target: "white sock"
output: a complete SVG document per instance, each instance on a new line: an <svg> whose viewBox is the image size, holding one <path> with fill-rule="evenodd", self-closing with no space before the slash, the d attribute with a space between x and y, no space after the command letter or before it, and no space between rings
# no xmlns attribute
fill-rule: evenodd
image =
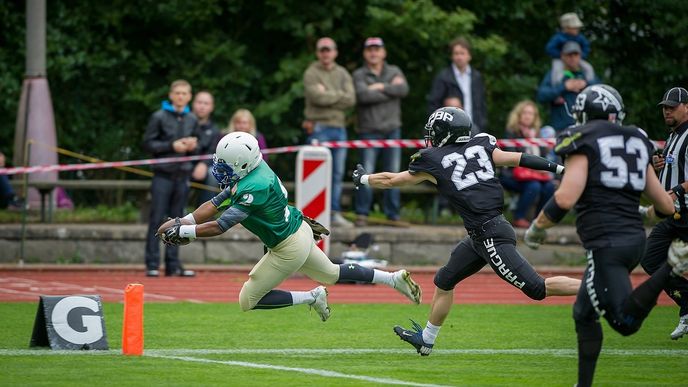
<svg viewBox="0 0 688 387"><path fill-rule="evenodd" d="M442 326L436 326L431 323L428 321L424 330L422 335L423 337L423 341L428 344L434 344L435 341L441 327Z"/></svg>
<svg viewBox="0 0 688 387"><path fill-rule="evenodd" d="M308 304L312 304L315 300L310 291L290 291L293 301L293 305Z"/></svg>
<svg viewBox="0 0 688 387"><path fill-rule="evenodd" d="M394 283L393 278L394 273L374 269L374 273L372 281L372 283L379 284L384 284L390 286L390 287L394 287Z"/></svg>

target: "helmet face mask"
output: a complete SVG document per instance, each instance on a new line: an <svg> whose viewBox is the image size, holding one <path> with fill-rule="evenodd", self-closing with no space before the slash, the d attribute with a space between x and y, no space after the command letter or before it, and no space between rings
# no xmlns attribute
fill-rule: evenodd
<svg viewBox="0 0 688 387"><path fill-rule="evenodd" d="M260 150L256 139L253 135L242 132L234 132L224 136L217 145L216 152L213 157L213 164L211 168L211 172L215 178L220 184L222 189L233 186L241 179L247 175L261 163L262 159Z"/></svg>
<svg viewBox="0 0 688 387"><path fill-rule="evenodd" d="M424 136L426 147L440 147L452 143L467 142L472 137L471 133L472 123L469 117L463 110L452 107L443 107L438 109L430 115L424 129Z"/></svg>
<svg viewBox="0 0 688 387"><path fill-rule="evenodd" d="M213 164L211 168L211 172L214 177L218 182L220 184L220 188L224 190L226 188L234 185L240 178L227 163L223 160L218 158L217 154L214 154L213 159Z"/></svg>
<svg viewBox="0 0 688 387"><path fill-rule="evenodd" d="M625 108L621 97L617 90L610 86L602 84L587 87L577 95L575 103L572 108L572 113L577 125L581 125L593 119L601 119L616 123L621 124L625 116Z"/></svg>

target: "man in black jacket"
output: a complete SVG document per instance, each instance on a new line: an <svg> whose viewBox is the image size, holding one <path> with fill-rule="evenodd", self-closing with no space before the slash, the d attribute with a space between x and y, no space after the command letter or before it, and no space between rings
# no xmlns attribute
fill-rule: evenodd
<svg viewBox="0 0 688 387"><path fill-rule="evenodd" d="M144 135L143 148L157 158L172 157L194 154L197 147L197 120L187 105L191 99L191 86L186 80L176 80L170 85L169 100L163 101L161 109L152 114ZM145 253L146 275L150 277L159 277L160 252L159 241L155 234L166 216L173 217L181 217L188 198L190 179L193 166L192 162L158 164L152 167L154 174L151 187L151 205ZM192 270L184 270L179 259L177 246L166 246L165 255L165 276L177 276L190 277L196 275Z"/></svg>
<svg viewBox="0 0 688 387"><path fill-rule="evenodd" d="M452 62L450 66L440 71L434 79L428 98L428 114L443 106L445 98L452 96L459 96L464 109L472 119L474 133L487 132L487 108L485 88L481 74L470 66L471 56L471 45L466 39L460 37L453 40L449 45Z"/></svg>

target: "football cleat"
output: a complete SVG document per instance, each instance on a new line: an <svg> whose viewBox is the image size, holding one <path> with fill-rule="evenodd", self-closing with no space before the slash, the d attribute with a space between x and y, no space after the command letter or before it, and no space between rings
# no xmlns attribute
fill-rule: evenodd
<svg viewBox="0 0 688 387"><path fill-rule="evenodd" d="M681 316L679 320L679 323L675 329L670 335L672 340L677 340L684 336L684 335L688 334L688 314Z"/></svg>
<svg viewBox="0 0 688 387"><path fill-rule="evenodd" d="M330 316L331 312L327 302L327 298L328 292L325 286L319 286L309 292L314 297L314 301L308 305L317 312L323 322L325 322Z"/></svg>
<svg viewBox="0 0 688 387"><path fill-rule="evenodd" d="M419 324L412 320L411 319L413 330L407 330L400 326L395 326L393 329L396 335L400 337L401 340L406 342L412 345L421 356L428 356L432 352L433 344L429 344L424 342L422 334L423 328Z"/></svg>
<svg viewBox="0 0 688 387"><path fill-rule="evenodd" d="M393 280L394 288L410 300L416 304L420 304L422 297L422 292L420 286L411 278L410 273L405 270L400 270L393 273Z"/></svg>
<svg viewBox="0 0 688 387"><path fill-rule="evenodd" d="M681 276L688 271L688 243L684 242L679 239L675 239L671 244L668 253L668 263L672 268L672 272L677 276Z"/></svg>

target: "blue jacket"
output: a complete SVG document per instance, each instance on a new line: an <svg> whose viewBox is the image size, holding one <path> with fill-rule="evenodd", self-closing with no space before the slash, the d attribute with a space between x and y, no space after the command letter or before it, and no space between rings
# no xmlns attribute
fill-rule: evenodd
<svg viewBox="0 0 688 387"><path fill-rule="evenodd" d="M565 90L564 82L569 79L585 79L585 74L581 71L574 72L566 71L566 75L562 81L554 84L553 85L551 77L552 71L551 70L546 73L537 91L537 101L545 105L549 106L549 124L558 132L574 124L575 122L570 108L574 105L578 93ZM591 81L588 81L588 85L599 84L600 80L595 76Z"/></svg>
<svg viewBox="0 0 688 387"><path fill-rule="evenodd" d="M574 41L578 43L581 47L582 53L582 58L586 60L590 52L590 44L588 40L581 34L575 35L570 35L563 32L559 31L552 36L546 45L545 49L547 54L551 57L556 59L560 59L561 50L564 44L569 41Z"/></svg>

